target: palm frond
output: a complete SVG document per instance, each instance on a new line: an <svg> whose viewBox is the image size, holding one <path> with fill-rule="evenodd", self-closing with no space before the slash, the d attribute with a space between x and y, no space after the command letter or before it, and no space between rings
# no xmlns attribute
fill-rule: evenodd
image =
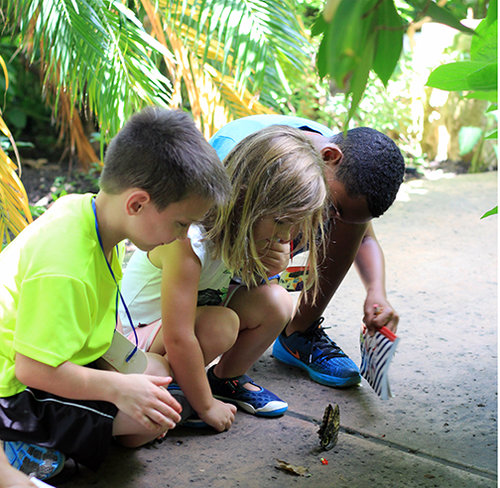
<svg viewBox="0 0 500 488"><path fill-rule="evenodd" d="M17 173L18 167L7 155L0 147L0 248L2 248L4 243L9 243L12 236L17 235L32 219L28 203L28 198L24 187ZM0 117L0 131L10 139L15 148L15 145L10 132L1 116Z"/></svg>
<svg viewBox="0 0 500 488"><path fill-rule="evenodd" d="M158 4L165 14L167 25L175 25L187 48L198 56L203 64L208 63L224 76L233 77L233 89L243 94L246 89L255 94L260 92L267 105L277 108L273 93L290 92L287 80L283 73L296 71L305 72L311 48L303 28L294 12L294 2L287 0L264 1L260 0L195 0L188 2L181 0L160 0Z"/></svg>
<svg viewBox="0 0 500 488"><path fill-rule="evenodd" d="M156 64L159 58L172 56L163 46L148 34L134 13L117 0L81 0L77 2L70 0L4 0L9 4L8 15L16 15L19 20L18 26L23 46L32 61L40 60L45 77L44 84L56 87L56 94L52 100L57 112L59 105L58 93L65 92L70 98L72 104L86 109L99 120L104 138L109 138L115 134L132 113L145 105L169 106L171 87L168 78L161 73Z"/></svg>

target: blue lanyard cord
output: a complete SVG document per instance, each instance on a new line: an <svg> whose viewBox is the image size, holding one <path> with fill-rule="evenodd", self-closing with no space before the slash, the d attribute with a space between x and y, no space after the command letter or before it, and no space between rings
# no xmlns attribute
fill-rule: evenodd
<svg viewBox="0 0 500 488"><path fill-rule="evenodd" d="M138 349L138 338L136 330L134 326L130 313L122 295L118 284L114 274L105 254L101 236L99 230L97 216L96 211L95 197L92 198L92 206L95 218L95 226L98 239L99 243L105 259L107 265L111 275L116 285L117 289L116 307L116 311L118 314L118 295L125 311L130 324L134 333L135 342L135 346L131 353L126 357L126 362L129 362ZM118 254L118 247L117 252Z"/></svg>

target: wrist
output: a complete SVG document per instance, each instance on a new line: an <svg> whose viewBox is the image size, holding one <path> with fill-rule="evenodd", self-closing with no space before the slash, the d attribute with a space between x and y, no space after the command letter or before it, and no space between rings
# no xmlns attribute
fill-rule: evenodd
<svg viewBox="0 0 500 488"><path fill-rule="evenodd" d="M380 297L386 299L386 293L384 287L379 284L375 283L367 286L366 289L367 296L368 298L372 297L376 297L376 298Z"/></svg>
<svg viewBox="0 0 500 488"><path fill-rule="evenodd" d="M210 398L205 398L203 402L198 406L197 404L196 407L191 404L198 415L202 419L212 410L215 403L215 398L211 395L210 394Z"/></svg>

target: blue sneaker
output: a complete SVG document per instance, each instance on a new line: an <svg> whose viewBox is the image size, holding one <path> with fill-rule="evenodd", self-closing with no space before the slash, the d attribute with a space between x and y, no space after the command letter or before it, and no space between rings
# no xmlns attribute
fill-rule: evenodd
<svg viewBox="0 0 500 488"><path fill-rule="evenodd" d="M321 324L325 318L320 317L304 332L293 332L288 338L283 330L274 343L272 353L273 357L286 364L298 367L306 371L313 380L323 385L335 387L344 387L356 385L362 381L359 370L355 363L341 350L339 346L328 337Z"/></svg>
<svg viewBox="0 0 500 488"><path fill-rule="evenodd" d="M4 441L4 450L10 464L17 469L29 476L33 476L41 480L45 480L54 477L64 468L65 456L59 451L19 441Z"/></svg>
<svg viewBox="0 0 500 488"><path fill-rule="evenodd" d="M177 383L170 383L167 388L170 394L178 401L182 408L181 414L181 421L177 425L179 426L197 428L207 428L210 426L199 418L196 412L189 403L186 397Z"/></svg>
<svg viewBox="0 0 500 488"><path fill-rule="evenodd" d="M257 416L270 417L275 417L284 414L288 408L288 404L271 392L255 384L249 376L245 375L229 378L218 378L214 373L214 365L207 371L208 380L215 398L234 404L247 412ZM258 391L252 391L247 389L242 385L249 383L261 389Z"/></svg>

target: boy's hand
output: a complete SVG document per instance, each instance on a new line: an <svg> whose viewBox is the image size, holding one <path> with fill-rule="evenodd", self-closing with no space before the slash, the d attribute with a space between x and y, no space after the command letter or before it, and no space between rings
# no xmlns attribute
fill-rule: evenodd
<svg viewBox="0 0 500 488"><path fill-rule="evenodd" d="M266 240L258 243L258 249L262 262L266 268L269 277L282 272L288 266L290 259L290 241Z"/></svg>
<svg viewBox="0 0 500 488"><path fill-rule="evenodd" d="M166 430L174 428L177 422L181 421L180 413L182 409L180 405L165 388L173 379L170 377L163 377L140 374L132 374L128 375L120 375L117 387L118 395L114 403L118 408L150 431L158 430L158 426L162 430Z"/></svg>
<svg viewBox="0 0 500 488"><path fill-rule="evenodd" d="M372 297L368 296L364 305L364 314L363 321L371 335L379 329L385 326L390 329L394 333L396 333L399 320L399 316L387 300L383 297Z"/></svg>
<svg viewBox="0 0 500 488"><path fill-rule="evenodd" d="M234 405L223 402L214 398L211 407L207 410L203 412L197 412L201 420L202 420L219 432L222 432L229 429L234 421L237 408Z"/></svg>

